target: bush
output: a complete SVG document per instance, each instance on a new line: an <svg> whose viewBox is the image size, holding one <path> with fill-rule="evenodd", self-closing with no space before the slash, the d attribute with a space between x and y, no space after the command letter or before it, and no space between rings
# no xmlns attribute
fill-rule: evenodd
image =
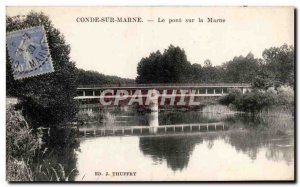
<svg viewBox="0 0 300 187"><path fill-rule="evenodd" d="M238 110L240 110L246 112L256 113L261 111L264 108L272 105L275 104L276 99L275 99L274 95L266 92L253 91L255 92L246 93L241 97L234 101L234 104Z"/></svg>
<svg viewBox="0 0 300 187"><path fill-rule="evenodd" d="M283 85L278 88L277 89L278 100L279 104L288 105L293 105L294 103L294 91L292 87L291 86L287 86Z"/></svg>
<svg viewBox="0 0 300 187"><path fill-rule="evenodd" d="M223 96L219 99L219 103L223 105L229 106L230 104L234 103L234 101L238 99L242 94L242 91L239 89L230 89L228 94L224 96Z"/></svg>

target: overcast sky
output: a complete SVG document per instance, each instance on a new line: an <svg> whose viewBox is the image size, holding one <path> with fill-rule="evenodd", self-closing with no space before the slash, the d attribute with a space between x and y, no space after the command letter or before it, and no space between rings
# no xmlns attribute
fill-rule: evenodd
<svg viewBox="0 0 300 187"><path fill-rule="evenodd" d="M285 43L290 45L294 45L294 25L293 8L289 7L248 8L242 7L229 8L225 7L206 8L202 7L194 8L190 7L180 8L168 8L156 7L148 8L128 7L126 8L114 7L7 7L7 15L11 16L27 14L31 9L38 12L42 11L49 16L55 27L59 29L65 37L67 43L71 45L71 59L76 62L77 67L87 70L94 70L109 75L115 75L123 77L132 78L136 77L136 68L138 63L142 57L147 57L150 53L158 50L163 51L171 44L179 46L185 50L188 60L192 63L198 63L202 65L206 59L210 59L213 65L218 65L230 60L235 56L246 55L251 51L258 59L261 55L263 50L272 46L280 46ZM76 18L81 17L142 17L144 23L80 23L76 22ZM225 23L206 23L208 17L225 19ZM182 23L168 24L168 18L182 18ZM193 23L184 23L186 18L193 18L197 20ZM165 18L167 23L157 23L158 17ZM198 18L202 18L204 22L199 24ZM153 18L154 22L147 22Z"/></svg>

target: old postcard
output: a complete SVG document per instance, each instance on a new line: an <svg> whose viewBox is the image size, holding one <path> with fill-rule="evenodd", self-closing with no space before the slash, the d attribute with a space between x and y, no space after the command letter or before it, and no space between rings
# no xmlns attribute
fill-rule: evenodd
<svg viewBox="0 0 300 187"><path fill-rule="evenodd" d="M295 11L293 7L69 7L6 6L6 15L6 179L11 182L46 181L74 181L79 182L94 181L98 182L113 181L295 181L295 82L294 27Z"/></svg>

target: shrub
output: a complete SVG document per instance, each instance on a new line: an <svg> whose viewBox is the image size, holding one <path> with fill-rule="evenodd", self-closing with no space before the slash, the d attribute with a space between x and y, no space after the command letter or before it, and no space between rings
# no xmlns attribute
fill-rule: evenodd
<svg viewBox="0 0 300 187"><path fill-rule="evenodd" d="M234 101L238 99L242 94L242 91L239 89L230 89L228 94L224 96L223 96L219 99L219 103L223 105L226 105L227 106L233 103L234 103Z"/></svg>
<svg viewBox="0 0 300 187"><path fill-rule="evenodd" d="M234 104L238 110L244 111L247 112L255 113L259 112L264 108L272 105L275 104L276 99L275 99L274 95L266 92L252 91L254 92L247 93L243 95L241 97L234 101Z"/></svg>
<svg viewBox="0 0 300 187"><path fill-rule="evenodd" d="M294 104L294 91L292 87L291 86L287 86L283 85L284 86L281 86L277 88L278 96L278 100L279 104L288 105Z"/></svg>

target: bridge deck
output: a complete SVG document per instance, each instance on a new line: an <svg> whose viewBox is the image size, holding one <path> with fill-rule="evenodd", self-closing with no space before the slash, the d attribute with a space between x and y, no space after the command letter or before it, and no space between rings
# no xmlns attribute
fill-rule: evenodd
<svg viewBox="0 0 300 187"><path fill-rule="evenodd" d="M211 88L218 87L222 87L227 88L225 87L234 88L250 88L251 86L251 84L247 83L211 83L207 84L203 83L182 83L184 84L176 83L154 83L152 84L114 84L94 85L79 85L78 89L106 89L110 88L111 89L115 88L119 89L123 88L124 89L129 89L146 88L150 88L148 89L155 88L192 88L211 87Z"/></svg>
<svg viewBox="0 0 300 187"><path fill-rule="evenodd" d="M120 95L107 95L103 96L102 95L98 96L78 96L73 99L93 99L108 98L106 99L115 98L124 98L124 96ZM224 94L220 93L222 94L186 94L183 96L192 97L201 97L199 96L205 97L222 96L227 94L222 93ZM159 97L180 97L183 95L177 94L173 94L169 95L163 94L164 95L159 95ZM131 95L127 95L126 98L136 97L140 97L145 98L149 96L146 94L142 94L144 95L139 95L135 96Z"/></svg>
<svg viewBox="0 0 300 187"><path fill-rule="evenodd" d="M161 125L156 127L146 126L119 126L95 128L89 128L81 127L79 128L79 132L81 136L115 136L132 135L136 135L155 134L159 135L163 133L177 133L182 132L180 133L191 132L203 132L221 130L227 130L227 128L225 124L220 122L216 123L206 123L188 124L166 125Z"/></svg>

